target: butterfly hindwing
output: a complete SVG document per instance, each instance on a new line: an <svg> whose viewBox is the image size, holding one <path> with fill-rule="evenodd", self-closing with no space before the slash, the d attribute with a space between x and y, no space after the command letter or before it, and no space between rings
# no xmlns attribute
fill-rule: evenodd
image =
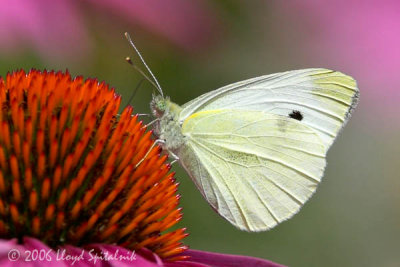
<svg viewBox="0 0 400 267"><path fill-rule="evenodd" d="M262 231L270 228L294 215L314 192L322 176L325 165L325 147L320 137L311 128L292 118L268 113L261 111L249 111L228 109L202 111L192 115L183 122L182 132L186 137L186 143L179 151L180 162L189 174L205 198L218 213L240 229L250 231Z"/></svg>

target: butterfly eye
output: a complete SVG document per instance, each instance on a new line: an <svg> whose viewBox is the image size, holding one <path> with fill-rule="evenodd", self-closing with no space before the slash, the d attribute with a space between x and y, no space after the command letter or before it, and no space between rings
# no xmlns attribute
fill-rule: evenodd
<svg viewBox="0 0 400 267"><path fill-rule="evenodd" d="M289 115L289 117L300 121L303 119L303 116L301 112L296 110L293 110Z"/></svg>
<svg viewBox="0 0 400 267"><path fill-rule="evenodd" d="M152 112L154 116L159 117L163 116L166 110L166 103L164 98L158 95L154 96L150 104L150 107Z"/></svg>

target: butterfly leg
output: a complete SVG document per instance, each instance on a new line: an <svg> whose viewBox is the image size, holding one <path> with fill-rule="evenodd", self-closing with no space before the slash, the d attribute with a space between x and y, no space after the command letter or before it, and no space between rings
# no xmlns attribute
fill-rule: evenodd
<svg viewBox="0 0 400 267"><path fill-rule="evenodd" d="M131 117L135 117L136 116L140 117L143 116L149 117L152 115L150 114L143 113L139 113L137 114L132 114ZM120 118L121 114L116 114L115 116L116 118ZM146 125L144 126L142 127L144 127L148 126Z"/></svg>
<svg viewBox="0 0 400 267"><path fill-rule="evenodd" d="M148 116L146 117L151 116L151 114L143 113L137 113L139 114L134 114L140 117L143 116Z"/></svg>
<svg viewBox="0 0 400 267"><path fill-rule="evenodd" d="M169 151L170 156L174 159L173 160L170 164L172 165L173 164L179 160L179 157L175 154L173 152Z"/></svg>
<svg viewBox="0 0 400 267"><path fill-rule="evenodd" d="M158 121L159 121L159 118L157 118L153 120L147 124L142 127L143 128L149 128L147 127L153 124Z"/></svg>
<svg viewBox="0 0 400 267"><path fill-rule="evenodd" d="M144 156L135 166L136 169L147 157L154 147L158 144L165 144L165 140L159 139L157 139L151 146Z"/></svg>

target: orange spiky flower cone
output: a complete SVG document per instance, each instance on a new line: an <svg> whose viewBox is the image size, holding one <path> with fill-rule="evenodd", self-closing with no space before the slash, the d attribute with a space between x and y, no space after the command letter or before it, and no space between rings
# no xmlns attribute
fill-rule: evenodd
<svg viewBox="0 0 400 267"><path fill-rule="evenodd" d="M110 266L130 265L151 267L156 266L174 267L185 266L281 266L265 260L242 256L227 255L190 250L180 241L187 235L184 228L170 230L183 216L178 204L180 196L176 192L178 186L166 162L167 156L161 156L160 150L137 116L133 116L131 106L118 115L121 98L105 84L94 79L72 78L69 73L31 71L27 73L21 70L7 75L5 79L0 79L0 266L20 265L40 266L49 264L57 266L73 265L78 266L105 265Z"/></svg>
<svg viewBox="0 0 400 267"><path fill-rule="evenodd" d="M0 80L0 237L7 238L29 236L37 238L52 247L67 244L82 246L93 243L105 243L116 244L132 250L146 247L163 258L170 258L187 249L180 241L186 236L185 229L179 229L172 232L164 233L179 221L182 215L178 205L177 185L164 156L160 156L160 149L151 138L151 132L146 132L143 125L136 116L132 116L132 108L128 107L118 116L121 98L105 84L93 79L84 80L80 77L72 79L69 73L41 72L33 70L28 73L17 71Z"/></svg>

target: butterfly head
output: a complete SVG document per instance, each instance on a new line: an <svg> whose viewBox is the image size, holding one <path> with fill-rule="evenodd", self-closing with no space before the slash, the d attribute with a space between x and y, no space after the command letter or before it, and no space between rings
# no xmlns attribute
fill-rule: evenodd
<svg viewBox="0 0 400 267"><path fill-rule="evenodd" d="M164 98L163 96L159 95L153 95L152 102L151 100L150 105L151 111L153 115L154 116L158 118L162 117L167 109L169 98Z"/></svg>

